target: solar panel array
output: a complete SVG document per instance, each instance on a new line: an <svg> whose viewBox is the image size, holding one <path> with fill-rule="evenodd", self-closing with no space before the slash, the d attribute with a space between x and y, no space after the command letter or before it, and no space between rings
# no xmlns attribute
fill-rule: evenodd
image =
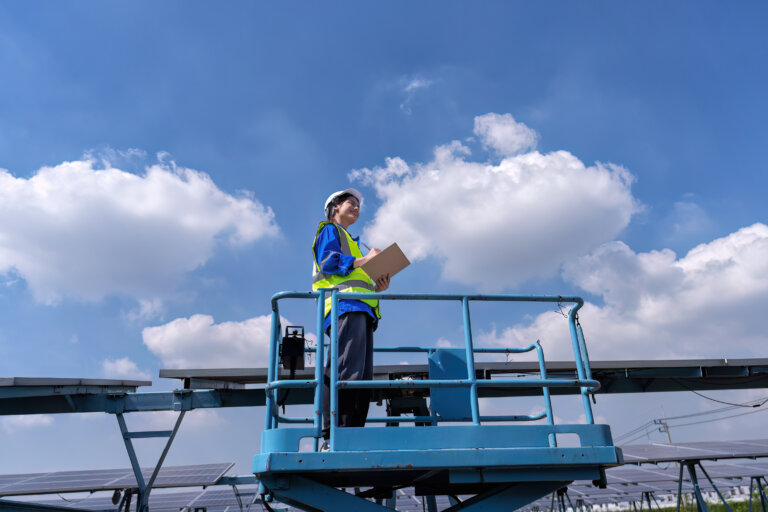
<svg viewBox="0 0 768 512"><path fill-rule="evenodd" d="M757 440L716 442L700 442L678 443L671 445L656 443L641 445L631 445L622 447L626 464L670 462L685 460L711 460L733 458L743 458L768 457L768 439Z"/></svg>
<svg viewBox="0 0 768 512"><path fill-rule="evenodd" d="M154 492L150 494L149 506L152 511L180 510L186 508L206 508L208 512L241 512L240 503L243 507L243 512L266 512L257 495L257 486L239 486L237 495L232 487L226 487L207 488L201 491L167 492ZM39 504L69 508L75 508L89 510L107 510L116 508L110 497L96 496L90 496L83 499L66 501L61 499L35 501ZM135 510L136 499L132 503L132 510ZM286 508L277 503L275 508Z"/></svg>
<svg viewBox="0 0 768 512"><path fill-rule="evenodd" d="M0 496L12 496L87 491L113 490L137 487L135 476L131 469L109 469L105 470L72 471L13 475L0 475ZM154 488L173 487L206 486L215 484L234 464L230 463L208 464L170 467L162 467L154 484ZM153 468L142 468L142 474L146 482L151 476Z"/></svg>
<svg viewBox="0 0 768 512"><path fill-rule="evenodd" d="M667 461L768 457L768 440L753 440L715 443L681 443L674 445L635 445L622 448L630 465L607 469L608 487L602 490L586 482L577 482L568 486L568 495L574 504L578 501L591 504L626 502L640 500L644 491L658 495L677 494L679 465ZM27 475L0 475L0 496L122 489L136 486L134 475L130 469L25 474ZM205 507L210 512L241 512L237 496L231 487L217 486L198 491L172 492L153 492L150 496L151 510L179 510L184 508ZM162 468L154 487L212 486L234 465L229 463L170 467ZM703 466L720 489L749 485L750 477L768 475L768 462L704 462ZM115 509L110 498L94 495L78 501L48 500L44 504L93 510ZM400 489L397 494L398 510L412 512L424 510L423 497L413 495L413 489ZM247 511L260 512L265 510L257 498L255 486L241 486L239 493L244 508L251 504ZM552 497L546 497L527 506L526 509L549 509ZM689 493L693 490L687 470L683 474L682 492ZM699 470L699 486L706 492L715 490ZM448 508L449 500L445 497L437 497L438 509ZM147 480L152 470L145 468L142 472Z"/></svg>

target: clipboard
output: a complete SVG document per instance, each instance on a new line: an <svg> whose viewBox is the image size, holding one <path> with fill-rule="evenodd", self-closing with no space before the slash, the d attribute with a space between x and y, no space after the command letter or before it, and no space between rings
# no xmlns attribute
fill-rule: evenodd
<svg viewBox="0 0 768 512"><path fill-rule="evenodd" d="M397 243L393 243L388 247L360 267L374 282L380 277L385 274L389 274L390 278L408 266L410 262L399 247Z"/></svg>

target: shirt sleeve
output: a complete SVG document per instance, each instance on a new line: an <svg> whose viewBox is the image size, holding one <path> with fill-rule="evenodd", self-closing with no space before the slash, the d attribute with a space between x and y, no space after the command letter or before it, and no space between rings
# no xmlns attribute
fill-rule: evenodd
<svg viewBox="0 0 768 512"><path fill-rule="evenodd" d="M315 246L315 257L322 273L346 276L352 272L355 257L343 254L341 249L338 231L333 225L328 225L323 228L318 236L317 242Z"/></svg>

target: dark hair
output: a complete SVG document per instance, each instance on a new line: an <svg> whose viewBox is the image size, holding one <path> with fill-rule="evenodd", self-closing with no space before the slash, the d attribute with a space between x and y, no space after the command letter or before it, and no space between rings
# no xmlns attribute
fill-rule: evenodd
<svg viewBox="0 0 768 512"><path fill-rule="evenodd" d="M334 206L342 203L346 200L351 197L356 197L350 193L346 193L338 196L330 203L326 209L326 218L330 221L333 215L333 210Z"/></svg>

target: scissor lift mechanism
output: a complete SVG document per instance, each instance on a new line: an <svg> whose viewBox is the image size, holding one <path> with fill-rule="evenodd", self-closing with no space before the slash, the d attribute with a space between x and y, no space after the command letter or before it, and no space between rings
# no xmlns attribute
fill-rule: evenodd
<svg viewBox="0 0 768 512"><path fill-rule="evenodd" d="M577 479L604 481L604 468L621 464L621 451L614 447L608 425L595 425L588 395L601 385L591 377L587 351L577 314L584 301L577 297L496 295L398 295L341 293L334 289L314 292L282 292L272 297L272 321L265 421L260 454L255 456L253 470L260 480L260 491L267 502L273 498L307 511L388 510L380 503L398 488L414 486L418 495L474 495L446 510L510 511L525 505ZM462 307L465 339L464 349L405 347L380 349L376 351L427 353L431 366L428 380L406 381L339 381L338 376L338 300L364 298L386 300L426 300L459 301ZM578 378L572 379L548 379L542 348L538 341L523 348L478 348L473 346L469 306L471 301L536 302L574 304L567 316ZM337 417L339 389L382 388L428 389L433 403L430 416L391 416L368 418L368 423L420 423L428 425L396 428L339 428ZM281 331L278 301L285 299L316 299L318 337L314 380L278 380L278 347ZM544 400L544 413L531 415L481 416L477 389L485 387L500 389L538 388ZM517 353L537 351L540 378L478 379L474 364L474 353ZM331 410L330 451L318 452L322 424L324 348L324 304L327 292L331 294L330 362ZM562 387L577 387L582 398L586 424L554 425L549 389ZM308 388L314 391L314 417L307 418L282 416L276 406L278 389ZM435 410L436 399L447 390L468 401L465 407L450 407L448 416ZM577 435L580 446L558 446L558 434ZM517 425L488 423L530 421L546 419L547 424ZM300 451L302 439L312 439L311 451ZM436 510L432 498L429 509Z"/></svg>

